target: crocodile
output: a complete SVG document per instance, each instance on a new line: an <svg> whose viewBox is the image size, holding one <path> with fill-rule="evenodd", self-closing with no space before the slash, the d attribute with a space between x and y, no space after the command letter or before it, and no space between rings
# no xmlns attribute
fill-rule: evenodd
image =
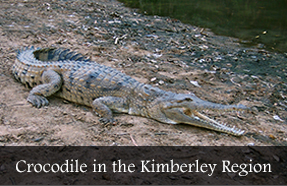
<svg viewBox="0 0 287 186"><path fill-rule="evenodd" d="M115 121L113 117L113 112L118 112L141 116L153 119L163 123L174 124L187 124L237 136L243 135L245 131L217 121L204 115L201 111L205 110L222 111L242 111L249 108L243 105L225 105L214 103L200 99L193 94L188 94L176 93L169 91L165 91L147 84L141 83L129 76L115 69L92 61L81 54L62 48L42 48L28 47L18 50L16 59L12 69L12 73L16 79L32 89L28 96L27 101L37 108L48 105L47 97L54 95L72 102L92 107L94 111L100 115L100 121L104 123L112 123Z"/></svg>

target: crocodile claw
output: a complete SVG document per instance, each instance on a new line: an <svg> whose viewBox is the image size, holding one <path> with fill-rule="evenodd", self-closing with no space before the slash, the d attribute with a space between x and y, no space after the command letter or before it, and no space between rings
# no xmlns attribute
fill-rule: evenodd
<svg viewBox="0 0 287 186"><path fill-rule="evenodd" d="M50 103L49 102L45 97L37 95L31 94L30 94L27 99L28 103L29 102L34 106L38 108L43 107L41 106L46 106Z"/></svg>
<svg viewBox="0 0 287 186"><path fill-rule="evenodd" d="M113 124L116 120L113 118L100 118L99 121L104 124L109 124L109 123Z"/></svg>

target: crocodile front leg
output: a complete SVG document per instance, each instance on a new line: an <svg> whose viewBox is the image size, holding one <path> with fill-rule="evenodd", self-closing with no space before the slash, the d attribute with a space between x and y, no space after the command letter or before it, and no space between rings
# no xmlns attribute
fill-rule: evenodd
<svg viewBox="0 0 287 186"><path fill-rule="evenodd" d="M108 123L113 123L114 121L113 114L112 116L112 111L116 112L127 113L129 108L126 99L118 97L106 96L108 97L103 97L97 98L93 101L92 106L92 107L102 118L99 120L105 124Z"/></svg>
<svg viewBox="0 0 287 186"><path fill-rule="evenodd" d="M35 87L31 90L27 99L27 101L31 103L34 106L38 108L45 106L49 104L49 101L45 98L55 93L61 88L62 84L62 79L60 75L56 72L52 70L48 70L43 72L42 77L43 84L39 85Z"/></svg>

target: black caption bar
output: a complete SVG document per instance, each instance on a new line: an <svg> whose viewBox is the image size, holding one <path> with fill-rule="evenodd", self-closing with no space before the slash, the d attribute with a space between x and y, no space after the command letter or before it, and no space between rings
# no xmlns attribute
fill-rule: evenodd
<svg viewBox="0 0 287 186"><path fill-rule="evenodd" d="M128 184L137 185L160 184L169 185L212 184L216 185L227 184L255 184L262 185L269 184L273 185L286 184L287 176L287 147L76 147L0 147L0 183L5 185L16 184L24 185L25 184L58 184L78 184L85 185L90 184L105 185Z"/></svg>

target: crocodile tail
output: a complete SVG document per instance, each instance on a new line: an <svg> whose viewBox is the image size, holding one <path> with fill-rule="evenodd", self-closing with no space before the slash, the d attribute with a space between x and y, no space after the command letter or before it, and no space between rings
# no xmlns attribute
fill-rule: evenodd
<svg viewBox="0 0 287 186"><path fill-rule="evenodd" d="M68 49L58 48L60 49L54 48L45 48L43 49L39 49L34 51L33 53L36 59L40 60L41 61L63 61L68 60L85 62L89 62L91 60L85 57L81 54L74 52L72 52Z"/></svg>

